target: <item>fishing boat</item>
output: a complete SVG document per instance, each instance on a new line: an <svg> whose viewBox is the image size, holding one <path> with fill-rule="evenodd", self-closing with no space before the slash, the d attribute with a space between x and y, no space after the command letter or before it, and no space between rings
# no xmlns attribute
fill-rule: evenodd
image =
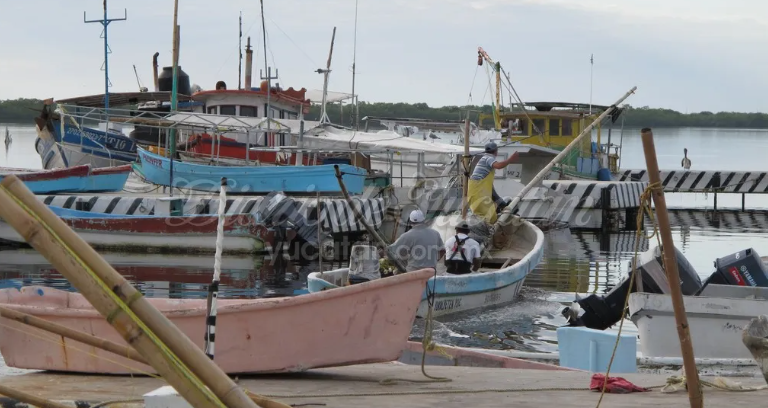
<svg viewBox="0 0 768 408"><path fill-rule="evenodd" d="M94 248L127 252L206 253L213 253L216 247L218 215L165 216L159 215L121 215L81 211L49 206L52 211ZM223 254L242 254L265 253L269 251L274 237L274 231L257 222L254 216L249 214L226 215L224 227ZM16 243L25 243L24 239L7 223L0 221L0 240Z"/></svg>
<svg viewBox="0 0 768 408"><path fill-rule="evenodd" d="M46 194L80 192L113 192L122 191L131 171L131 166L127 165L107 168L93 169L88 165L83 165L64 169L44 170L18 169L0 168L0 180L9 175L16 175L34 194Z"/></svg>
<svg viewBox="0 0 768 408"><path fill-rule="evenodd" d="M292 297L248 300L218 299L216 326L217 332L215 362L227 374L294 372L324 367L395 361L406 347L425 282L433 274L429 269L410 273L325 292ZM55 338L64 345L51 348L51 335L0 317L0 350L7 366L17 368L105 374L154 373L153 369L130 360L65 339ZM43 287L30 286L20 290L13 288L0 290L0 302L3 306L57 323L121 344L127 344L108 322L79 294ZM147 298L148 302L158 309L202 350L207 316L205 299ZM87 352L74 354L75 349Z"/></svg>
<svg viewBox="0 0 768 408"><path fill-rule="evenodd" d="M488 307L496 306L514 301L521 289L526 277L541 262L543 255L544 235L542 231L530 222L518 219L517 222L510 222L504 229L508 240L504 249L494 251L489 248L491 256L485 260L479 271L464 275L451 275L439 272L430 279L422 296L417 315L426 318L429 306L429 292L434 291L434 305L432 314L436 317ZM341 288L349 281L349 268L344 268L325 272L314 272L308 276L308 291L312 293ZM450 235L456 234L453 228L460 219L460 215L437 216L432 227L442 233L444 240ZM503 267L491 267L495 264ZM438 265L438 270L445 270Z"/></svg>
<svg viewBox="0 0 768 408"><path fill-rule="evenodd" d="M333 165L305 166L252 166L248 167L216 166L179 162L173 163L173 187L204 191L219 192L222 176L227 178L230 194L245 193L268 193L274 191L297 194L334 193L340 192ZM139 148L140 164L134 165L134 169L149 182L165 186L171 186L171 164L169 159ZM340 165L344 174L344 181L351 194L360 194L363 190L367 173L364 169L348 165Z"/></svg>

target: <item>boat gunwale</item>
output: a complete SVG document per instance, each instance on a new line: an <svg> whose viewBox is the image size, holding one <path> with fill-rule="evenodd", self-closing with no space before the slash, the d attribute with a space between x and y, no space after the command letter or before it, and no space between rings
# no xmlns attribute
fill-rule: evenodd
<svg viewBox="0 0 768 408"><path fill-rule="evenodd" d="M325 291L296 296L277 298L243 299L219 299L216 315L266 311L273 309L295 307L324 301L329 299L353 296L365 292L372 292L385 287L408 284L414 281L426 281L433 273L431 269L423 269L418 271L363 283L346 287L344 291ZM9 303L9 296L1 296L11 291L21 292L21 290L14 288L0 290L0 304L8 308L36 316L53 316L69 318L104 318L95 308L73 308L69 307L22 305ZM150 303L154 303L153 299L170 300L169 305L186 306L193 303L196 307L188 307L183 309L161 310L162 314L168 318L181 318L207 315L206 299L188 299L146 298ZM68 292L58 289L40 286L27 286L21 289L66 292L68 302L70 296L84 297L79 293Z"/></svg>

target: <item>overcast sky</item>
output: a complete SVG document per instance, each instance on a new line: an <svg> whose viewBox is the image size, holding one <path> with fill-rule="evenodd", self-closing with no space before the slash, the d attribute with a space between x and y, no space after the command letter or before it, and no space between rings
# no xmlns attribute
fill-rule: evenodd
<svg viewBox="0 0 768 408"><path fill-rule="evenodd" d="M523 100L590 102L590 54L594 54L593 103L610 104L636 84L639 91L626 102L636 106L664 107L684 111L768 111L768 26L768 1L749 0L359 0L356 90L362 101L425 102L431 106L487 103L492 99L485 67L477 67L477 46L482 46L494 60L500 61ZM62 98L103 92L101 24L83 24L83 10L91 20L102 17L101 0L0 0L0 100L21 97ZM278 69L282 87L322 89L322 76L313 71L325 66L333 27L337 27L329 90L351 92L354 28L355 0L265 0L268 65ZM259 2L255 0L180 0L179 21L181 33L180 65L204 90L213 88L217 80L225 80L231 89L238 85L238 15L243 11L243 46L248 35L255 46L254 78L264 66ZM111 92L138 90L133 70L134 63L143 85L152 88L152 53L160 51L160 65L171 65L173 0L110 0L109 13L120 18L127 7L129 19L109 25Z"/></svg>

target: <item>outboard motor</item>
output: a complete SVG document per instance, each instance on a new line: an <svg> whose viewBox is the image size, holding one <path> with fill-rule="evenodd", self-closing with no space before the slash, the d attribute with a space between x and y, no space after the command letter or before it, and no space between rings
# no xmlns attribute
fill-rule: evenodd
<svg viewBox="0 0 768 408"><path fill-rule="evenodd" d="M565 308L562 313L569 321L569 326L583 326L594 329L605 330L620 321L623 317L624 302L628 292L635 292L637 287L630 287L630 280L632 272L630 262L630 271L628 276L620 283L603 296L591 295L583 299L577 298L575 302L578 306ZM660 247L656 247L637 256L637 268L641 273L643 292L649 293L664 294L670 293L670 286L663 268L663 262ZM702 288L701 280L695 270L679 250L675 248L676 257L683 295L693 295L698 293ZM581 309L585 312L579 317L575 316L574 309Z"/></svg>
<svg viewBox="0 0 768 408"><path fill-rule="evenodd" d="M709 284L731 285L759 287L768 287L768 273L762 260L752 247L715 260L714 264L716 271L704 282L704 288Z"/></svg>

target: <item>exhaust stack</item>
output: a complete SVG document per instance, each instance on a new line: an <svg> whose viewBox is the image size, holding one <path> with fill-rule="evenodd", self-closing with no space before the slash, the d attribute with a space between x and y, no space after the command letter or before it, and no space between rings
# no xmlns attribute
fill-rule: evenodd
<svg viewBox="0 0 768 408"><path fill-rule="evenodd" d="M154 91L157 92L159 91L158 76L158 60L159 52L156 52L153 56L153 75L154 87Z"/></svg>
<svg viewBox="0 0 768 408"><path fill-rule="evenodd" d="M250 91L252 88L252 50L250 44L250 36L247 39L246 53L245 80L245 84L244 88Z"/></svg>

